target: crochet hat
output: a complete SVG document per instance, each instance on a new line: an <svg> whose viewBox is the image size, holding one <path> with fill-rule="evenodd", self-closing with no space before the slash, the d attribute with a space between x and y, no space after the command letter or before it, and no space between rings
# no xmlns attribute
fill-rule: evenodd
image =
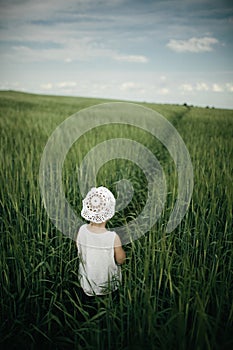
<svg viewBox="0 0 233 350"><path fill-rule="evenodd" d="M81 216L87 220L96 223L101 223L106 221L110 219L114 216L115 212L115 199L112 193L105 187L102 186L97 188L95 187L90 190L83 201L83 207L81 212Z"/></svg>

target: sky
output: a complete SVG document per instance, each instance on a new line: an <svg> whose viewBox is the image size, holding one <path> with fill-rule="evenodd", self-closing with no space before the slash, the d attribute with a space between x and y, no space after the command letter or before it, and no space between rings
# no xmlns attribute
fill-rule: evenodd
<svg viewBox="0 0 233 350"><path fill-rule="evenodd" d="M233 109L233 2L224 0L108 0L0 0L0 90L14 90L44 94L95 97L159 103L170 103Z"/></svg>

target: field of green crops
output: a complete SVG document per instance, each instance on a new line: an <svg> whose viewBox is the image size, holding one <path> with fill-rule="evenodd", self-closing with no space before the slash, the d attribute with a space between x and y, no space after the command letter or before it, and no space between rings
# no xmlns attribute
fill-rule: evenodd
<svg viewBox="0 0 233 350"><path fill-rule="evenodd" d="M167 150L148 134L118 126L90 132L75 143L64 162L63 183L67 199L79 216L81 208L81 198L77 182L77 166L87 152L94 144L113 137L127 137L129 132L133 133L134 140L142 143L154 153L160 162L165 174L168 188L167 200L163 214L153 228L139 239L124 247L127 254L126 264L122 268L123 280L118 301L111 296L88 304L81 296L78 279L78 261L75 243L56 229L48 217L42 203L39 184L39 169L41 157L48 138L61 122L80 109L107 101L96 99L35 95L13 92L0 92L0 160L0 233L0 347L4 349L80 349L110 350L114 349L211 350L233 349L233 250L232 217L233 187L232 183L233 163L233 111L175 105L143 104L161 113L173 124L183 139L190 153L194 171L194 191L189 209L180 225L170 234L166 233L165 227L176 198L176 170ZM134 196L129 206L117 214L110 223L113 227L125 224L140 213L145 203L147 189L144 176L136 166L125 160L114 160L102 168L97 177L97 186L104 185L115 191L115 183L122 178L128 178L134 186Z"/></svg>

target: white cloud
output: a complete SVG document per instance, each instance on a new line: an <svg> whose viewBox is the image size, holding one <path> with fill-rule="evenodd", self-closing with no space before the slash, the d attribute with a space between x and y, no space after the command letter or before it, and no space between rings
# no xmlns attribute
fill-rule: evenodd
<svg viewBox="0 0 233 350"><path fill-rule="evenodd" d="M113 57L115 60L124 62L141 63L146 63L148 62L148 58L146 56L140 55L117 55Z"/></svg>
<svg viewBox="0 0 233 350"><path fill-rule="evenodd" d="M227 83L226 85L227 91L232 92L233 92L233 84L231 83Z"/></svg>
<svg viewBox="0 0 233 350"><path fill-rule="evenodd" d="M160 76L160 81L162 82L166 82L167 78L165 75L161 75L163 76Z"/></svg>
<svg viewBox="0 0 233 350"><path fill-rule="evenodd" d="M184 83L179 86L179 90L183 93L188 93L195 92L193 93L202 92L207 92L205 93L212 92L222 92L226 91L233 92L233 84L229 83L226 83L225 85L217 83L212 83L214 84L203 82L196 82L198 83L192 82L194 83Z"/></svg>
<svg viewBox="0 0 233 350"><path fill-rule="evenodd" d="M68 57L67 58L66 57L64 61L67 63L71 63L72 61L72 59Z"/></svg>
<svg viewBox="0 0 233 350"><path fill-rule="evenodd" d="M169 89L167 88L162 88L158 90L158 93L161 95L165 95L169 94Z"/></svg>
<svg viewBox="0 0 233 350"><path fill-rule="evenodd" d="M119 85L119 89L117 93L118 93L121 98L126 99L145 99L145 96L148 96L148 91L150 90L150 86L148 84L144 84L138 83L131 81L127 81L129 82L124 82ZM123 96L122 94L123 92Z"/></svg>
<svg viewBox="0 0 233 350"><path fill-rule="evenodd" d="M133 90L137 89L141 89L143 87L139 84L134 82L125 82L120 85L120 90L130 90L135 89Z"/></svg>
<svg viewBox="0 0 233 350"><path fill-rule="evenodd" d="M75 39L71 39L67 40L65 38L61 39L60 37L60 47L56 48L48 47L49 48L30 47L26 45L17 45L13 46L11 51L6 53L1 56L6 58L5 59L13 61L22 62L34 62L57 61L64 62L68 63L72 61L87 61L94 58L99 57L107 57L113 59L116 54L115 52L109 49L103 48L97 48L93 47L94 39L88 37L88 38ZM64 41L62 44L62 39Z"/></svg>
<svg viewBox="0 0 233 350"><path fill-rule="evenodd" d="M147 57L142 55L134 55L122 54L112 49L100 44L96 44L96 40L94 37L76 38L71 38L67 39L68 33L64 36L64 32L60 37L58 33L57 47L50 46L54 42L47 42L47 48L40 48L40 41L36 43L35 47L31 47L26 43L23 45L15 45L13 46L1 55L2 60L9 62L47 62L52 61L68 63L80 61L81 62L89 62L94 59L101 58L122 62L131 63L146 63L149 61Z"/></svg>
<svg viewBox="0 0 233 350"><path fill-rule="evenodd" d="M223 92L223 87L220 85L216 83L215 82L212 86L212 91L215 92Z"/></svg>
<svg viewBox="0 0 233 350"><path fill-rule="evenodd" d="M187 40L178 40L170 39L167 45L166 46L172 50L176 52L192 52L196 53L203 52L208 52L213 51L213 45L218 43L219 42L216 38L210 37L206 37L198 38L194 37Z"/></svg>
<svg viewBox="0 0 233 350"><path fill-rule="evenodd" d="M73 81L68 81L66 82L61 82L57 84L57 87L62 88L71 88L77 86L77 83Z"/></svg>
<svg viewBox="0 0 233 350"><path fill-rule="evenodd" d="M181 84L179 88L182 92L189 92L193 91L193 86L191 84L183 83L185 84Z"/></svg>
<svg viewBox="0 0 233 350"><path fill-rule="evenodd" d="M46 84L41 84L40 87L42 90L51 90L53 88L53 84L51 83L44 83Z"/></svg>
<svg viewBox="0 0 233 350"><path fill-rule="evenodd" d="M1 80L0 85L0 90L18 90L23 91L24 89L23 85L22 87L21 85L18 81L8 82L10 81L6 81L2 82Z"/></svg>
<svg viewBox="0 0 233 350"><path fill-rule="evenodd" d="M209 90L209 86L204 82L199 82L201 83L197 83L196 86L196 90L199 91L208 91Z"/></svg>

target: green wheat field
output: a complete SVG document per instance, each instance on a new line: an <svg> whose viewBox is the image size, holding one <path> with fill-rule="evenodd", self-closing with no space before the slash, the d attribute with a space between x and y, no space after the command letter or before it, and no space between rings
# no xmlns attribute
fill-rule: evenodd
<svg viewBox="0 0 233 350"><path fill-rule="evenodd" d="M143 144L155 154L165 172L168 189L167 199L162 215L150 231L137 240L125 246L127 260L122 269L123 280L118 301L111 296L88 304L82 299L78 279L78 261L75 242L57 230L48 217L43 205L39 185L39 168L43 150L50 135L61 122L81 109L111 100L72 97L44 96L3 90L0 94L0 133L1 137L0 196L0 229L1 233L0 250L0 348L5 349L82 349L125 350L129 349L196 350L233 349L233 254L232 215L233 189L232 181L233 153L233 110L227 110L179 105L141 104L159 112L173 124L183 139L189 151L194 171L194 190L190 206L180 225L170 234L166 233L166 224L177 197L177 178L174 163L165 147L149 134L141 130L119 125L94 129L81 137L71 148L64 163L63 172L63 184L66 197L74 210L80 215L81 201L77 178L77 168L84 156L95 144L114 137L130 137ZM134 196L130 204L123 211L116 214L109 224L109 228L124 225L139 214L145 204L147 193L146 179L141 170L129 161L115 159L103 166L97 176L96 184L109 187L115 195L115 185L122 177L130 180L134 188Z"/></svg>

